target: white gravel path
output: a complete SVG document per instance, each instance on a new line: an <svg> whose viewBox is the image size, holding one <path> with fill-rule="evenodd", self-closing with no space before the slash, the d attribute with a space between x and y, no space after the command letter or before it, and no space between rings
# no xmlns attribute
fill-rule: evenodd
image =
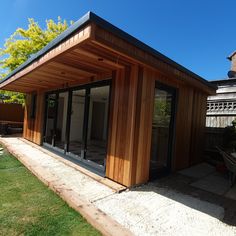
<svg viewBox="0 0 236 236"><path fill-rule="evenodd" d="M136 235L144 236L151 235L159 235L163 236L167 235L184 236L204 236L219 235L236 236L236 227L229 226L221 221L224 216L224 209L218 206L198 199L190 196L175 192L169 189L160 188L150 185L136 188L134 191L127 191L120 194L115 194L95 203L97 207L112 217L118 222L131 230Z"/></svg>

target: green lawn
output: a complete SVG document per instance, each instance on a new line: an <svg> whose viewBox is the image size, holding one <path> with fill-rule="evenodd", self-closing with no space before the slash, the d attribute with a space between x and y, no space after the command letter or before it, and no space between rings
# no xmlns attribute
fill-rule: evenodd
<svg viewBox="0 0 236 236"><path fill-rule="evenodd" d="M48 235L52 236L57 235L87 235L91 236L96 235L100 235L100 233L87 223L85 219L78 213L71 208L59 197L55 193L49 189L34 176L14 157L4 151L4 155L0 155L0 235L8 236L15 235L41 235L45 236Z"/></svg>

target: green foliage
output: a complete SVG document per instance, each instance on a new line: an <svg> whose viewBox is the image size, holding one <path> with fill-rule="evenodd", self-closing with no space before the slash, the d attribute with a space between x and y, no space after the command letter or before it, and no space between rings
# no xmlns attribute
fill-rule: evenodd
<svg viewBox="0 0 236 236"><path fill-rule="evenodd" d="M0 48L0 79L3 79L5 76L27 60L34 54L36 53L66 29L68 28L68 24L66 20L62 21L60 17L58 17L57 23L52 20L46 20L46 29L42 29L37 22L34 21L34 19L28 19L29 24L27 29L19 28L9 37L6 41L3 48ZM24 95L17 93L8 93L7 91L7 95L10 95L10 99L8 99L8 102L17 102L21 103L25 100L23 99ZM71 25L74 22L70 22Z"/></svg>
<svg viewBox="0 0 236 236"><path fill-rule="evenodd" d="M167 127L169 124L170 117L171 111L171 102L167 101L164 99L157 98L159 99L155 99L154 106L154 114L153 121L156 125L164 127Z"/></svg>
<svg viewBox="0 0 236 236"><path fill-rule="evenodd" d="M236 150L236 120L232 121L232 126L227 126L224 131L224 144L223 144L225 149L231 152L235 152Z"/></svg>
<svg viewBox="0 0 236 236"><path fill-rule="evenodd" d="M25 95L21 93L14 92L2 90L3 91L0 91L1 98L2 97L4 97L4 99L1 99L5 102L3 103L18 103L24 105L25 99Z"/></svg>

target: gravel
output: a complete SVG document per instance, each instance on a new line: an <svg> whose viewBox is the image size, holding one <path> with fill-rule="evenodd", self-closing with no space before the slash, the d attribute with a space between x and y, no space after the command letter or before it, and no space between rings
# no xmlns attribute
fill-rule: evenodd
<svg viewBox="0 0 236 236"><path fill-rule="evenodd" d="M112 217L120 223L129 229L136 235L144 236L147 235L176 235L174 236L193 235L225 235L230 236L236 235L236 227L230 226L222 222L224 215L224 209L221 207L211 203L206 202L190 196L182 194L167 188L162 188L150 185L144 185L144 186L132 189L131 191L127 191L120 194L116 194L109 196L102 200L95 202L95 205L100 209Z"/></svg>

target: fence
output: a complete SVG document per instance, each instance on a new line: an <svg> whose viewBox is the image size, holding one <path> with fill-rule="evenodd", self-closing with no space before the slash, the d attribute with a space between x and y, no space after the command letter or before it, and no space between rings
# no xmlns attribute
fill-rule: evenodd
<svg viewBox="0 0 236 236"><path fill-rule="evenodd" d="M19 122L23 122L24 116L24 109L21 104L10 104L0 103L0 121L10 121Z"/></svg>
<svg viewBox="0 0 236 236"><path fill-rule="evenodd" d="M221 116L217 115L213 116L211 115L207 115L206 120L206 126L209 127L216 127L218 128L222 127L220 128L226 127L232 125L232 121L236 119L236 116L235 115Z"/></svg>
<svg viewBox="0 0 236 236"><path fill-rule="evenodd" d="M24 112L24 108L19 104L10 104L0 103L0 134L4 134L17 133L22 132L23 128Z"/></svg>
<svg viewBox="0 0 236 236"><path fill-rule="evenodd" d="M210 151L214 150L216 146L222 146L224 141L224 128L218 128L210 127L206 127L205 130L205 149L206 151Z"/></svg>

